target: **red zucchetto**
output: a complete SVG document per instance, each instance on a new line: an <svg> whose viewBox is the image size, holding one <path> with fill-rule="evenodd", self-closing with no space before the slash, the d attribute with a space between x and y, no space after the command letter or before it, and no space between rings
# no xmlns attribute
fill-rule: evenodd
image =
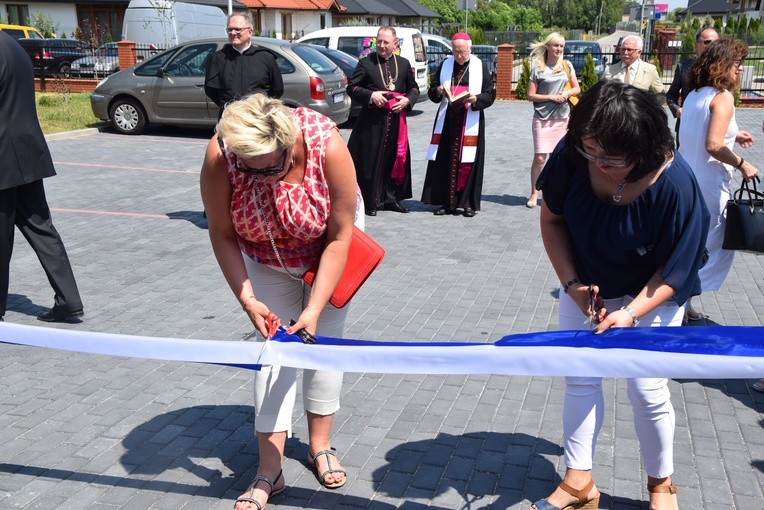
<svg viewBox="0 0 764 510"><path fill-rule="evenodd" d="M467 33L463 32L458 32L452 37L452 41L458 40L462 40L471 41L470 37Z"/></svg>

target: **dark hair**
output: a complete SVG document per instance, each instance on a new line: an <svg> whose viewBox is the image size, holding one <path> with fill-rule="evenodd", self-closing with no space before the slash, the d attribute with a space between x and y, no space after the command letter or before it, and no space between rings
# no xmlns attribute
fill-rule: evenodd
<svg viewBox="0 0 764 510"><path fill-rule="evenodd" d="M667 157L673 154L674 146L674 139L667 123L667 116L663 108L651 93L615 80L604 80L598 82L584 93L578 105L571 112L565 144L565 148L569 159L586 162L576 149L584 138L593 138L610 156L623 158L634 166L625 179L630 183L635 182L663 165Z"/></svg>
<svg viewBox="0 0 764 510"><path fill-rule="evenodd" d="M687 72L687 81L690 89L695 90L705 86L711 86L721 90L733 89L737 80L730 80L730 70L736 60L742 60L748 55L748 47L743 43L733 39L719 39L709 44L695 61Z"/></svg>

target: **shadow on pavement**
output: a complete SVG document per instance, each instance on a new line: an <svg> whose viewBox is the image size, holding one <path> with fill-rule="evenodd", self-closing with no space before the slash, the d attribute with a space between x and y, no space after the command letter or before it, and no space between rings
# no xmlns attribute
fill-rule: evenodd
<svg viewBox="0 0 764 510"><path fill-rule="evenodd" d="M201 229L208 230L208 225L207 220L204 216L202 211L193 211L183 210L185 211L166 212L167 217L172 220L185 220Z"/></svg>

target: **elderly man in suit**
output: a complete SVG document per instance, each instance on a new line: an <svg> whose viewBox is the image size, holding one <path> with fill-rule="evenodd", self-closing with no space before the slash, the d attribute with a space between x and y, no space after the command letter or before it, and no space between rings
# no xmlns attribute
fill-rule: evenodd
<svg viewBox="0 0 764 510"><path fill-rule="evenodd" d="M609 66L603 75L601 79L614 79L634 86L641 89L652 92L661 105L665 102L666 96L662 82L655 66L640 59L643 48L643 40L637 36L628 36L623 41L620 50L621 61L615 65Z"/></svg>
<svg viewBox="0 0 764 510"><path fill-rule="evenodd" d="M17 227L35 252L56 295L53 308L38 315L39 320L50 322L68 321L83 316L83 306L71 266L61 237L53 225L43 186L43 179L55 175L53 161L36 115L33 69L31 59L17 42L4 32L0 32L0 160L2 164L0 168L0 322L6 311L9 282L9 271L14 239L15 226Z"/></svg>

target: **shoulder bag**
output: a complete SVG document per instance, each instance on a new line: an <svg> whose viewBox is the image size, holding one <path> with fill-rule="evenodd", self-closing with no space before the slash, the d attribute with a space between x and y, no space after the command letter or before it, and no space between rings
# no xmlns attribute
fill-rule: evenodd
<svg viewBox="0 0 764 510"><path fill-rule="evenodd" d="M722 249L731 250L755 253L764 253L764 193L758 190L756 184L760 177L756 176L751 180L752 188L747 181L743 181L741 188L734 192L732 199L727 202L726 215L727 215Z"/></svg>
<svg viewBox="0 0 764 510"><path fill-rule="evenodd" d="M329 301L334 307L343 308L357 292L371 274L380 264L384 256L384 249L362 230L354 225L346 265L338 283ZM256 185L255 195L265 223L270 242L276 257L280 265L292 279L305 281L308 285L312 286L318 267L320 258L301 276L293 275L283 262L276 246L273 235L259 192L259 184Z"/></svg>
<svg viewBox="0 0 764 510"><path fill-rule="evenodd" d="M568 80L562 91L563 92L570 90L573 88L571 80L571 75L569 67L569 63L567 61L563 61L563 66ZM572 106L570 107L575 107L578 103L580 98L577 96L569 96L568 100Z"/></svg>

